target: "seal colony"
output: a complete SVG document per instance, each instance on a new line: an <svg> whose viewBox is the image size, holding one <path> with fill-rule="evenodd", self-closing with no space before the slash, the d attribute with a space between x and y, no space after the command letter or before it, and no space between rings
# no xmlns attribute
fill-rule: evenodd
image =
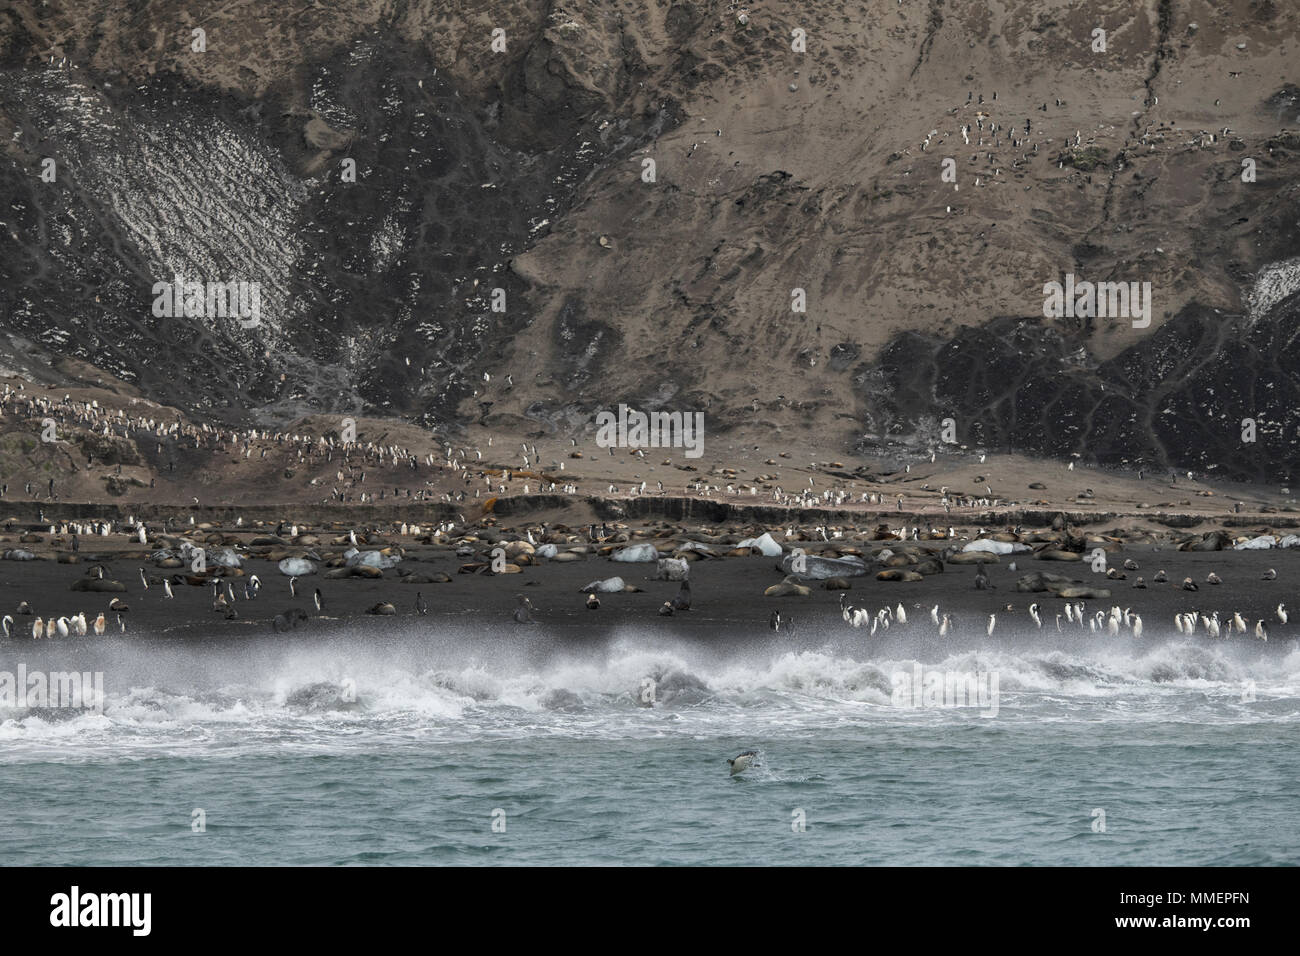
<svg viewBox="0 0 1300 956"><path fill-rule="evenodd" d="M438 623L471 611L488 629L523 625L610 629L629 620L690 632L720 618L784 640L795 616L807 627L839 628L868 641L904 635L949 639L960 636L992 638L1011 629L1034 635L1139 640L1171 635L1279 646L1295 639L1286 609L1300 573L1288 556L1300 556L1300 537L1290 533L1076 528L1062 514L1042 528L824 525L769 527L608 521L578 527L552 520L506 525L502 517L487 515L472 523L386 524L359 527L291 521L173 527L173 522L64 522L38 529L7 523L0 541L6 572L0 585L4 640L90 640L97 637L262 631L282 634L377 615ZM1149 581L1135 572L1157 566Z"/></svg>

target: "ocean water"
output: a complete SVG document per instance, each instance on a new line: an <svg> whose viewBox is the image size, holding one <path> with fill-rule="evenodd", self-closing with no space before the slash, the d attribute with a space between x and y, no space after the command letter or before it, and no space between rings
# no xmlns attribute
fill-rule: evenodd
<svg viewBox="0 0 1300 956"><path fill-rule="evenodd" d="M1076 864L1293 865L1300 862L1300 650L1194 643L1149 634L1140 647L1068 637L1057 647L945 646L930 638L884 646L850 635L676 637L628 630L597 639L398 622L366 622L307 637L0 644L0 669L102 671L105 691L103 710L0 707L0 860L7 864L627 864ZM896 693L896 682L921 670L997 677L997 694L956 706ZM731 776L726 759L750 748L759 752L748 771Z"/></svg>

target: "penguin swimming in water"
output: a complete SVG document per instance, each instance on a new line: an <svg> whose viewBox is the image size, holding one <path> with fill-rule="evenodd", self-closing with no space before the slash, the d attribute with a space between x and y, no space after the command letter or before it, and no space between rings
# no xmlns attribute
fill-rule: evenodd
<svg viewBox="0 0 1300 956"><path fill-rule="evenodd" d="M741 753L727 761L730 768L730 775L733 776L743 772L749 768L757 755L757 751L753 750L749 750Z"/></svg>

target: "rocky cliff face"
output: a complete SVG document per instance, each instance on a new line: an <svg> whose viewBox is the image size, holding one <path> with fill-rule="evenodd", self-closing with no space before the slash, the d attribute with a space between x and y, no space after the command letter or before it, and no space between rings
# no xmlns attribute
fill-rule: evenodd
<svg viewBox="0 0 1300 956"><path fill-rule="evenodd" d="M346 2L295 6L234 2L198 19L179 3L19 2L0 13L0 365L46 381L86 380L98 369L157 400L223 420L279 422L322 410L396 416L450 431L476 421L514 435L577 433L616 403L706 412L708 429L737 438L812 432L826 448L928 452L952 417L960 444L1277 479L1296 457L1300 122L1300 10L1267 0L1101 2L755 3L691 0ZM1131 317L1044 317L1044 285L1070 274L1082 281L1150 283L1150 327L1135 328ZM153 315L154 285L178 275L193 281L246 281L260 288L260 320ZM1258 421L1258 441L1241 443L1244 418Z"/></svg>

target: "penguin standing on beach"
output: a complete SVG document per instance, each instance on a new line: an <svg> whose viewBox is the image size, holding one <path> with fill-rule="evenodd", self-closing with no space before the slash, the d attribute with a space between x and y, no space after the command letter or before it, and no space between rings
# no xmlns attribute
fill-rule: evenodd
<svg viewBox="0 0 1300 956"><path fill-rule="evenodd" d="M415 604L415 609L418 616L426 616L428 612L428 607L427 602L423 598L421 592L417 592Z"/></svg>

